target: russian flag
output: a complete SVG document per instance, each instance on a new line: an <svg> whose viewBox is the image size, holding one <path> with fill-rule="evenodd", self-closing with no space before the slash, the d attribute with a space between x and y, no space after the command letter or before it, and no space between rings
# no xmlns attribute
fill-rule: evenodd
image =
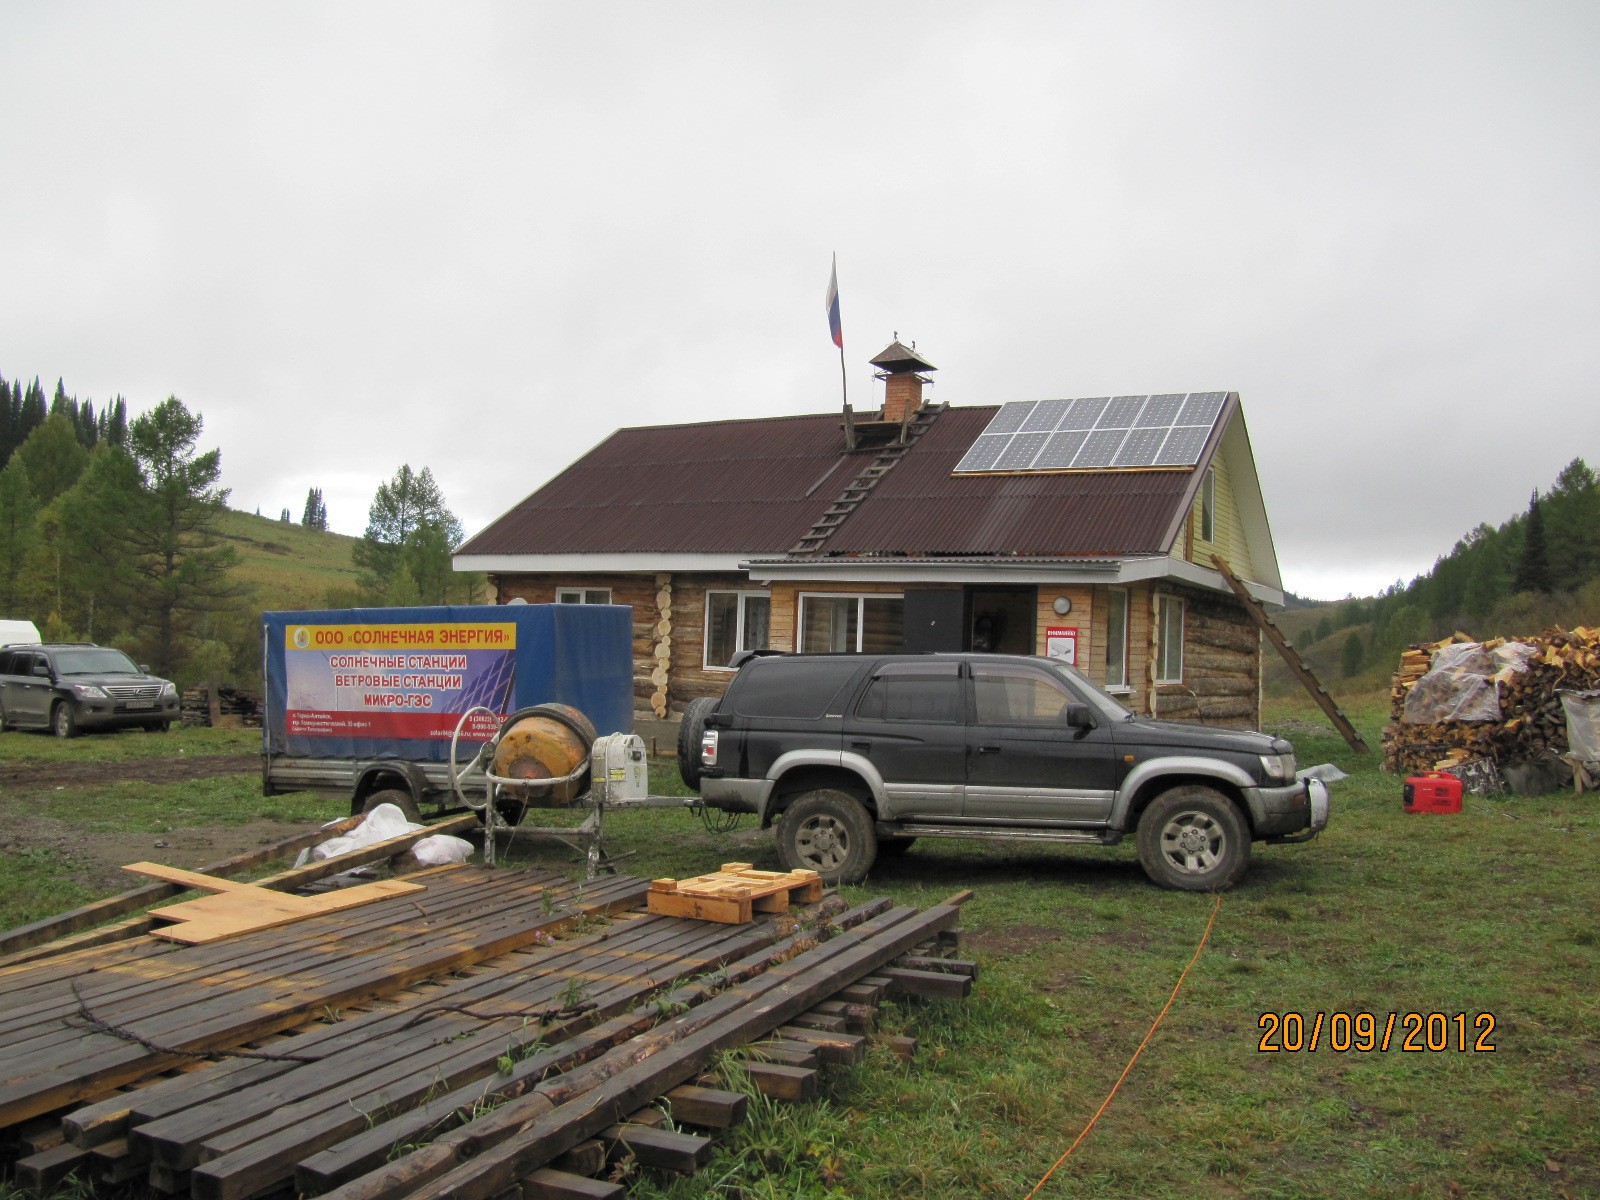
<svg viewBox="0 0 1600 1200"><path fill-rule="evenodd" d="M842 350L843 346L841 320L837 284L837 265L835 256L826 295L826 306L832 342Z"/></svg>

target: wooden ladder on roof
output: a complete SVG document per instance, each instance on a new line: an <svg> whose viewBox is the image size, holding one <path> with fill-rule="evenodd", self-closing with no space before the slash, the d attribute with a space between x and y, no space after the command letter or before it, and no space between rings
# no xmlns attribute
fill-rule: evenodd
<svg viewBox="0 0 1600 1200"><path fill-rule="evenodd" d="M1308 692L1321 708L1352 749L1363 754L1371 753L1370 749L1326 688L1322 686L1307 663L1271 619L1261 604L1232 572L1227 563L1220 555L1212 554L1212 562L1262 631L1275 647Z"/></svg>
<svg viewBox="0 0 1600 1200"><path fill-rule="evenodd" d="M813 525L788 551L788 555L807 555L816 553L878 483L898 462L947 406L943 403L928 402L923 404L906 423L899 441L879 447L874 455Z"/></svg>

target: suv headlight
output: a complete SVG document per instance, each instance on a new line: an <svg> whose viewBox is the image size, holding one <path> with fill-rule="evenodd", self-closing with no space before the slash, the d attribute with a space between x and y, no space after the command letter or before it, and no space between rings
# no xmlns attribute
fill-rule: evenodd
<svg viewBox="0 0 1600 1200"><path fill-rule="evenodd" d="M177 698L178 692L174 683L169 681L163 684L160 695L162 699Z"/></svg>
<svg viewBox="0 0 1600 1200"><path fill-rule="evenodd" d="M107 699L107 693L101 688L93 685L81 684L75 684L71 686L73 692L79 699Z"/></svg>
<svg viewBox="0 0 1600 1200"><path fill-rule="evenodd" d="M1287 781L1294 777L1296 769L1296 759L1293 753L1288 754L1264 755L1259 757L1262 769L1267 778Z"/></svg>

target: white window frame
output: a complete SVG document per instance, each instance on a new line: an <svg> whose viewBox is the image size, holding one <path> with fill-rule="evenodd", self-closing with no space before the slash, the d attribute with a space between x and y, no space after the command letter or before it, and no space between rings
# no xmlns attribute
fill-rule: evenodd
<svg viewBox="0 0 1600 1200"><path fill-rule="evenodd" d="M753 597L767 599L769 607L768 624L770 644L771 595L769 591L721 588L706 590L705 597L702 636L702 665L704 670L734 672L737 668L723 664L712 663L709 659L710 626L712 605L711 598L715 595L735 595L739 597L737 611L735 637L736 654L741 653L745 638L747 601Z"/></svg>
<svg viewBox="0 0 1600 1200"><path fill-rule="evenodd" d="M857 604L857 628L854 648L845 653L861 653L865 626L863 602L867 600L898 600L904 603L904 593L874 592L862 593L813 592L799 592L798 597L794 642L796 652L804 652L803 643L805 628L805 604L810 599L841 600L855 600Z"/></svg>
<svg viewBox="0 0 1600 1200"><path fill-rule="evenodd" d="M557 587L556 592L556 603L597 604L612 604L612 588L595 588L576 586L569 587ZM589 599L590 594L604 594L604 600L597 600Z"/></svg>
<svg viewBox="0 0 1600 1200"><path fill-rule="evenodd" d="M1131 692L1129 665L1131 601L1129 589L1111 586L1107 591L1107 664L1106 691L1116 694L1126 694ZM1116 641L1112 634L1111 615L1115 612L1119 599L1121 605L1122 625L1121 650L1122 656L1120 680L1112 680L1110 673L1112 664L1111 653Z"/></svg>
<svg viewBox="0 0 1600 1200"><path fill-rule="evenodd" d="M1216 522L1216 467L1213 465L1207 469L1203 482L1201 494L1200 533L1201 539L1207 542L1215 542Z"/></svg>
<svg viewBox="0 0 1600 1200"><path fill-rule="evenodd" d="M1157 595L1157 651L1155 669L1155 683L1160 684L1183 683L1184 636L1186 631L1186 608L1184 598L1164 592ZM1175 606L1177 613L1177 634L1175 642L1170 636L1168 612ZM1167 675L1168 660L1175 645L1177 664L1177 675Z"/></svg>

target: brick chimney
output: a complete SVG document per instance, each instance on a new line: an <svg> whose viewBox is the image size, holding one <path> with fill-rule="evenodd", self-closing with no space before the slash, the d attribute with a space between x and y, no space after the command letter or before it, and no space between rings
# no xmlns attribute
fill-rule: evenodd
<svg viewBox="0 0 1600 1200"><path fill-rule="evenodd" d="M903 423L921 407L923 385L929 382L921 373L938 369L917 353L914 347L907 348L896 337L892 344L870 361L871 365L882 368L877 377L885 381L885 394L883 411L879 419L886 422Z"/></svg>

